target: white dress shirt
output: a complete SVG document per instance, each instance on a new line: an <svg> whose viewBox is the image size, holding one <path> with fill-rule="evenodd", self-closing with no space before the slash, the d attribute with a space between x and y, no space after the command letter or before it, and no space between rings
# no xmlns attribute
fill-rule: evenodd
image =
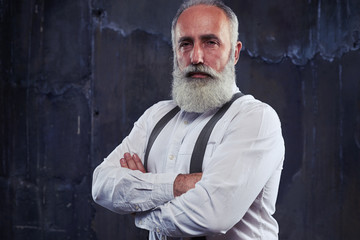
<svg viewBox="0 0 360 240"><path fill-rule="evenodd" d="M123 141L94 171L92 192L95 202L119 214L136 213L135 220L136 226L150 231L150 239L167 239L166 236L175 237L201 236L206 235L208 239L214 240L227 239L262 239L267 240L278 239L278 224L272 216L275 211L275 205L284 156L284 145L279 118L276 113L270 106L255 99L250 95L245 95L234 102L230 108L215 126L208 142L203 162L203 173L202 178L193 189L174 199L173 190L173 182L178 174L189 172L190 160L196 140L204 126L217 110L210 111L200 114L181 111L165 126L155 141L149 154L148 163L148 173L121 168L119 161L126 152L135 153L143 160L149 136L156 123L176 105L173 101L162 101L149 108L134 125L132 131Z"/></svg>

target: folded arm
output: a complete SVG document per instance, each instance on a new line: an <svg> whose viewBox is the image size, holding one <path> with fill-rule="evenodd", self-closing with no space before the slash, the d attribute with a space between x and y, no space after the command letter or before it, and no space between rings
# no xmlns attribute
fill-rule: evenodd
<svg viewBox="0 0 360 240"><path fill-rule="evenodd" d="M93 196L95 202L115 212L122 214L145 211L152 209L171 200L175 197L180 195L195 187L195 183L201 179L202 173L186 174L181 174L163 173L157 174L147 173L142 162L137 154L125 153L123 157L118 161L118 166L106 166L105 162L94 171Z"/></svg>
<svg viewBox="0 0 360 240"><path fill-rule="evenodd" d="M172 105L160 103L147 110L134 125L134 126L128 137L126 137L120 145L116 147L102 163L93 172L92 195L95 202L104 207L119 214L124 214L136 212L147 211L167 202L174 198L173 189L173 184L175 179L178 174L174 173L162 173L156 174L150 173L146 173L139 158L143 159L146 145L146 140L150 132L154 125L160 118L162 113L165 114L174 107ZM131 157L134 157L135 162L130 162L128 167L122 167L119 160ZM157 113L155 118L154 112Z"/></svg>
<svg viewBox="0 0 360 240"><path fill-rule="evenodd" d="M160 233L167 236L180 237L224 233L240 221L274 172L281 168L284 152L284 148L280 125L277 115L271 108L263 110L255 111L246 116L234 121L227 131L227 135L217 147L204 170L200 181L195 184L195 188L191 189L184 194L147 212L136 214L136 225L141 228ZM277 191L277 185L270 191Z"/></svg>
<svg viewBox="0 0 360 240"><path fill-rule="evenodd" d="M173 186L173 191L174 197L180 196L181 195L185 193L189 190L193 188L194 188L196 183L201 180L202 174L203 173L194 173L190 174L180 174L175 178ZM120 159L120 165L124 168L130 169L133 170L138 170L144 173L146 173L146 171L143 165L141 160L137 154L134 154L132 157L130 153L125 153L123 158Z"/></svg>

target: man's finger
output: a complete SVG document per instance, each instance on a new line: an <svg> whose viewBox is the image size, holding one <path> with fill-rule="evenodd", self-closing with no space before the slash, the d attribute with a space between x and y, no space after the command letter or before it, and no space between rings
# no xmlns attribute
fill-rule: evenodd
<svg viewBox="0 0 360 240"><path fill-rule="evenodd" d="M134 154L133 157L133 159L137 167L137 169L144 173L146 173L146 169L145 169L143 164L142 164L141 160L137 154Z"/></svg>
<svg viewBox="0 0 360 240"><path fill-rule="evenodd" d="M137 170L138 169L137 166L134 161L130 154L131 153L125 153L124 156L125 159L129 168L129 169L133 170Z"/></svg>
<svg viewBox="0 0 360 240"><path fill-rule="evenodd" d="M125 159L123 157L122 159L121 157L120 162L121 167L125 168L129 168Z"/></svg>

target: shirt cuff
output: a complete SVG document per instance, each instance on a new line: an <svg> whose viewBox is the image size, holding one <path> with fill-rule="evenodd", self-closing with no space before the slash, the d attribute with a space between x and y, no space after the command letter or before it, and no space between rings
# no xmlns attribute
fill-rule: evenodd
<svg viewBox="0 0 360 240"><path fill-rule="evenodd" d="M174 185L175 178L177 177L178 173L161 173L159 174L155 174L155 184L156 182L155 187L159 186L158 187L160 188L159 191L155 191L153 192L154 196L152 196L156 199L157 198L163 198L164 202L170 201L170 200L174 199L173 185Z"/></svg>
<svg viewBox="0 0 360 240"><path fill-rule="evenodd" d="M129 174L144 183L151 184L147 186L151 189L151 202L155 204L155 206L159 205L174 199L173 187L175 179L179 173L155 173L157 174L149 173L142 173L139 171L130 171ZM141 208L138 210L147 210L147 206L150 202L143 203L146 205L145 209ZM139 185L138 187L143 187Z"/></svg>

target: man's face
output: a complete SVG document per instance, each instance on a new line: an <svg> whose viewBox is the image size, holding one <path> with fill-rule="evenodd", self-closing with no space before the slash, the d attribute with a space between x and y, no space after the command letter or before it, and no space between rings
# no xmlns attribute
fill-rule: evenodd
<svg viewBox="0 0 360 240"><path fill-rule="evenodd" d="M231 44L229 20L221 9L213 6L198 5L189 8L182 13L179 18L176 25L175 32L176 56L178 67L182 70L191 64L195 65L199 64L203 64L220 73L224 68L230 57ZM196 72L191 74L189 77L202 79L208 77L207 74L200 72ZM235 55L235 64L237 59L237 52Z"/></svg>
<svg viewBox="0 0 360 240"><path fill-rule="evenodd" d="M220 107L231 99L234 92L235 82L235 65L238 59L241 48L241 42L237 42L235 46L231 46L230 23L224 12L215 6L198 5L189 8L182 13L178 19L174 33L174 50L175 50L173 75L172 94L173 100L183 111L201 113Z"/></svg>

